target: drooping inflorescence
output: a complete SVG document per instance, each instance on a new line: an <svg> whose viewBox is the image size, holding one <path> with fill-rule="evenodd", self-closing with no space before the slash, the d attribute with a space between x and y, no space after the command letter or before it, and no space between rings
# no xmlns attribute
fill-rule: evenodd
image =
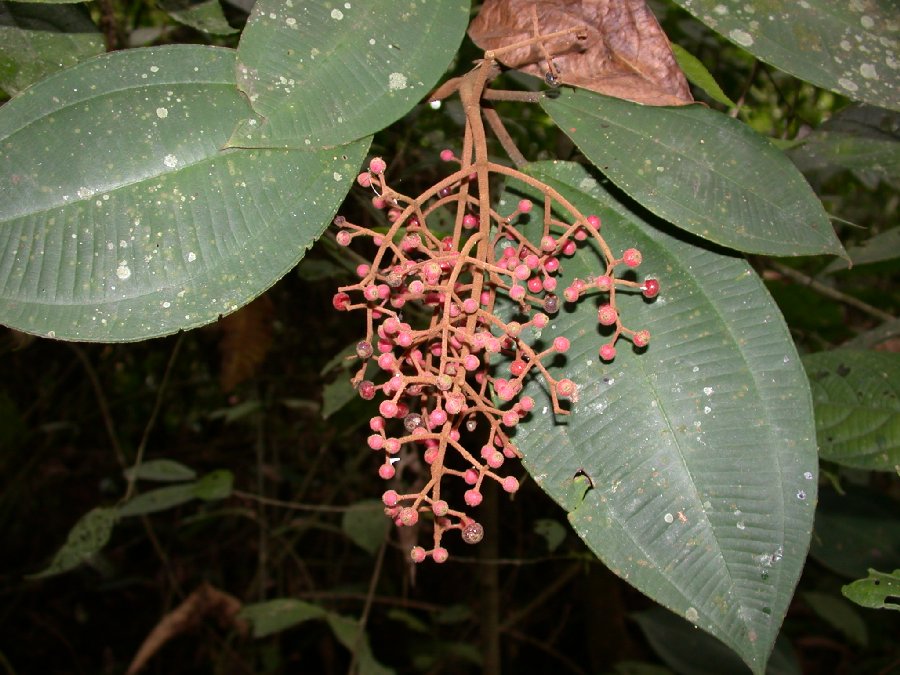
<svg viewBox="0 0 900 675"><path fill-rule="evenodd" d="M358 266L359 282L341 287L332 300L336 310L363 312L367 331L355 350L362 363L353 381L362 399L378 399L378 414L370 419L369 448L384 455L378 473L382 479L392 480L414 452L429 466L425 476L411 478L418 486L403 494L389 488L382 496L386 512L398 526L414 526L424 514L434 522L431 547L414 546L409 554L414 562L448 560L441 538L449 530L459 530L463 541L477 544L485 532L464 507L452 508L448 496L460 497L466 508L480 505L484 481L496 481L507 493L517 492L520 481L503 471L508 460L522 456L510 433L535 407L534 398L520 395L527 377L542 377L557 415L568 413L560 401L577 397L577 386L569 378L555 379L544 363L571 347L565 335L536 340L563 302L576 302L591 291L606 293L606 302L599 307L598 322L611 328L609 341L600 348L601 359L613 359L617 338L628 337L638 348L648 345L649 333L623 327L616 304L616 289L625 287L655 298L660 286L653 278L642 283L614 277L616 266L635 267L641 263L641 252L630 248L615 258L601 236L598 216L584 216L548 186L506 166L483 162L478 166L444 149L440 158L461 168L413 199L389 187L384 160L375 157L356 182L374 192L373 205L386 213L387 231L377 231L336 217L337 241L344 247L359 239L369 239L376 249L371 263ZM494 212L478 172L519 178L545 196L542 234L536 242L528 239L517 225L533 211L532 201L523 198L509 214ZM596 242L605 260L597 277L574 281L558 295L560 262L588 238ZM496 310L502 295L519 307L513 318L502 318ZM571 223L555 219L552 206L567 210Z"/></svg>

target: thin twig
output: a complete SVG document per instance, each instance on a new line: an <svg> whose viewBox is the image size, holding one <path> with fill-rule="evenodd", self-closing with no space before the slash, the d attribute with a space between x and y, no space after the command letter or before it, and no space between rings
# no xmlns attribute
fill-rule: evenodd
<svg viewBox="0 0 900 675"><path fill-rule="evenodd" d="M524 607L510 615L500 626L500 631L508 631L516 624L538 608L545 602L554 596L579 573L584 569L581 562L572 566L565 572L556 578L550 583L545 586L541 593Z"/></svg>
<svg viewBox="0 0 900 675"><path fill-rule="evenodd" d="M539 103L545 96L544 92L502 90L486 89L481 97L485 100L498 101L510 101L524 103Z"/></svg>
<svg viewBox="0 0 900 675"><path fill-rule="evenodd" d="M777 261L771 261L770 265L780 273L808 287L821 295L853 307L882 321L894 321L896 317L880 309L849 295L827 286L807 275Z"/></svg>
<svg viewBox="0 0 900 675"><path fill-rule="evenodd" d="M357 669L359 648L364 636L368 619L375 595L375 591L381 574L388 538L387 532L378 552L362 612L359 620L359 624L352 654L351 662L348 668L348 675L354 675Z"/></svg>
<svg viewBox="0 0 900 675"><path fill-rule="evenodd" d="M110 443L117 460L123 470L127 468L127 461L118 438L108 402L97 374L89 358L80 346L70 343L69 346L81 362L91 383Z"/></svg>
<svg viewBox="0 0 900 675"><path fill-rule="evenodd" d="M315 504L311 504L288 501L265 497L251 493L238 490L232 490L232 496L255 501L263 504L301 511L320 512L329 512L340 513L351 511L360 510L360 506L334 506Z"/></svg>
<svg viewBox="0 0 900 675"><path fill-rule="evenodd" d="M151 431L154 427L162 406L174 366L184 339L184 332L177 337L171 353L162 379L158 388L156 399L150 416L147 422L135 455L134 470L128 478L127 489L122 501L126 502L133 497L137 478L137 468L142 462Z"/></svg>

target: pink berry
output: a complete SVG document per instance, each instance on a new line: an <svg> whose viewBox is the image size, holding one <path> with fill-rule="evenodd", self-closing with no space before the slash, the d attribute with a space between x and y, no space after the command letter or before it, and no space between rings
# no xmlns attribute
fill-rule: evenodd
<svg viewBox="0 0 900 675"><path fill-rule="evenodd" d="M549 317L545 314L541 313L536 313L532 319L532 323L535 328L541 329L547 326L549 321Z"/></svg>
<svg viewBox="0 0 900 675"><path fill-rule="evenodd" d="M660 285L657 279L646 279L642 287L642 292L644 296L649 299L657 296L660 289Z"/></svg>
<svg viewBox="0 0 900 675"><path fill-rule="evenodd" d="M391 437L393 438L386 438L384 443L384 447L385 451L389 454L394 454L398 453L401 445L399 439Z"/></svg>
<svg viewBox="0 0 900 675"><path fill-rule="evenodd" d="M445 162L448 162L453 160L455 156L453 151L449 149L445 149L440 152L440 159Z"/></svg>
<svg viewBox="0 0 900 675"><path fill-rule="evenodd" d="M637 332L632 336L632 340L633 344L637 347L645 347L649 343L650 337L650 332L647 330L642 330Z"/></svg>
<svg viewBox="0 0 900 675"><path fill-rule="evenodd" d="M392 507L396 506L399 501L399 494L394 490L388 490L383 493L382 498L383 503L388 507Z"/></svg>
<svg viewBox="0 0 900 675"><path fill-rule="evenodd" d="M513 493L519 490L519 482L515 477L511 476L507 476L502 480L501 485L506 492Z"/></svg>
<svg viewBox="0 0 900 675"><path fill-rule="evenodd" d="M394 477L395 473L394 467L390 464L384 464L379 467L378 473L381 478L385 480L388 480Z"/></svg>
<svg viewBox="0 0 900 675"><path fill-rule="evenodd" d="M514 268L513 273L514 277L520 281L524 281L528 279L531 272L527 265L523 263L518 265Z"/></svg>
<svg viewBox="0 0 900 675"><path fill-rule="evenodd" d="M464 494L464 500L467 505L471 507L476 507L482 502L483 498L482 494L478 491L474 489L469 489Z"/></svg>
<svg viewBox="0 0 900 675"><path fill-rule="evenodd" d="M384 443L384 439L381 435L375 434L371 434L367 439L367 443L369 447L373 450L379 450L383 447Z"/></svg>
<svg viewBox="0 0 900 675"><path fill-rule="evenodd" d="M431 412L429 416L430 423L432 428L441 427L447 420L447 413L440 409L436 409Z"/></svg>
<svg viewBox="0 0 900 675"><path fill-rule="evenodd" d="M589 215L586 220L594 228L599 230L601 226L601 222L599 217L595 215Z"/></svg>
<svg viewBox="0 0 900 675"><path fill-rule="evenodd" d="M379 157L375 157L370 161L369 166L369 170L373 173L378 174L382 174L386 169L386 163L383 159Z"/></svg>
<svg viewBox="0 0 900 675"><path fill-rule="evenodd" d="M365 188L371 187L371 175L367 172L363 172L358 175L356 180L359 185Z"/></svg>
<svg viewBox="0 0 900 675"><path fill-rule="evenodd" d="M475 371L480 365L480 361L477 356L470 354L465 357L463 361L463 365L466 370L470 372Z"/></svg>
<svg viewBox="0 0 900 675"><path fill-rule="evenodd" d="M641 252L634 248L630 248L623 252L623 262L630 267L636 267L641 264L642 258Z"/></svg>
<svg viewBox="0 0 900 675"><path fill-rule="evenodd" d="M567 302L576 302L580 295L580 291L572 285L563 290L563 296Z"/></svg>
<svg viewBox="0 0 900 675"><path fill-rule="evenodd" d="M561 252L563 255L570 256L574 254L577 248L575 241L569 240L564 243Z"/></svg>
<svg viewBox="0 0 900 675"><path fill-rule="evenodd" d="M556 241L553 237L548 235L543 237L540 242L541 250L548 253L554 251L557 245Z"/></svg>
<svg viewBox="0 0 900 675"><path fill-rule="evenodd" d="M470 485L474 485L478 480L478 472L470 468L465 471L463 478L466 483Z"/></svg>
<svg viewBox="0 0 900 675"><path fill-rule="evenodd" d="M525 297L526 293L524 287L519 285L513 285L509 290L509 294L510 298L516 301L521 301Z"/></svg>
<svg viewBox="0 0 900 675"><path fill-rule="evenodd" d="M475 229L478 225L478 219L474 215L470 214L466 214L463 219L463 227L466 229Z"/></svg>
<svg viewBox="0 0 900 675"><path fill-rule="evenodd" d="M488 466L493 469L497 469L501 467L504 462L505 458L502 452L492 450L489 456L485 458Z"/></svg>
<svg viewBox="0 0 900 675"><path fill-rule="evenodd" d="M618 319L618 316L615 308L608 304L601 306L598 311L598 320L600 324L608 326L616 323Z"/></svg>
<svg viewBox="0 0 900 675"><path fill-rule="evenodd" d="M441 547L435 547L432 552L432 558L434 562L440 564L444 563L448 560L449 556L449 552L445 548Z"/></svg>
<svg viewBox="0 0 900 675"><path fill-rule="evenodd" d="M557 395L563 398L571 398L575 393L577 385L569 379L563 379L558 381L556 387Z"/></svg>
<svg viewBox="0 0 900 675"><path fill-rule="evenodd" d="M610 361L614 359L616 355L616 350L613 344L609 343L601 346L599 352L600 358L606 361Z"/></svg>
<svg viewBox="0 0 900 675"><path fill-rule="evenodd" d="M345 230L340 230L336 235L336 240L339 245L343 246L347 246L351 243L351 233Z"/></svg>
<svg viewBox="0 0 900 675"><path fill-rule="evenodd" d="M526 285L529 291L534 294L541 292L544 288L542 281L539 276L529 278Z"/></svg>
<svg viewBox="0 0 900 675"><path fill-rule="evenodd" d="M365 380L359 383L358 388L358 392L360 396L363 400L371 400L375 397L376 389L375 384L370 381Z"/></svg>
<svg viewBox="0 0 900 675"><path fill-rule="evenodd" d="M392 418L396 416L398 411L398 407L393 401L389 400L385 400L380 403L379 407L379 411L382 416L386 418Z"/></svg>
<svg viewBox="0 0 900 675"><path fill-rule="evenodd" d="M426 552L424 548L420 546L414 546L410 551L410 557L412 561L416 563L420 563L424 561L426 557Z"/></svg>
<svg viewBox="0 0 900 675"><path fill-rule="evenodd" d="M596 278L595 283L598 290L603 291L608 291L612 288L613 284L612 278L606 275L601 275Z"/></svg>
<svg viewBox="0 0 900 675"><path fill-rule="evenodd" d="M535 402L533 398L529 396L524 396L521 400L519 404L522 410L526 412L530 411L534 408Z"/></svg>
<svg viewBox="0 0 900 675"><path fill-rule="evenodd" d="M415 508L409 507L405 507L400 510L398 517L399 521L405 526L411 526L416 524L420 518L418 512Z"/></svg>
<svg viewBox="0 0 900 675"><path fill-rule="evenodd" d="M547 259L544 263L544 270L549 273L552 274L559 270L559 261L556 257L552 257Z"/></svg>
<svg viewBox="0 0 900 675"><path fill-rule="evenodd" d="M333 306L335 310L342 311L347 311L350 300L350 296L346 293L340 292L334 295L332 301Z"/></svg>
<svg viewBox="0 0 900 675"><path fill-rule="evenodd" d="M561 353L567 352L570 347L570 341L566 337L562 336L557 336L554 340L553 345L555 350Z"/></svg>
<svg viewBox="0 0 900 675"><path fill-rule="evenodd" d="M381 416L376 416L371 418L369 422L369 426L371 430L376 432L384 430L384 420Z"/></svg>
<svg viewBox="0 0 900 675"><path fill-rule="evenodd" d="M522 213L529 213L532 209L533 205L531 201L526 199L522 199L518 204L518 210Z"/></svg>
<svg viewBox="0 0 900 675"><path fill-rule="evenodd" d="M435 516L442 517L446 515L449 511L449 506L447 502L443 500L438 500L432 503L432 510Z"/></svg>
<svg viewBox="0 0 900 675"><path fill-rule="evenodd" d="M511 410L505 412L502 417L502 422L504 426L511 427L515 426L519 420L518 414Z"/></svg>

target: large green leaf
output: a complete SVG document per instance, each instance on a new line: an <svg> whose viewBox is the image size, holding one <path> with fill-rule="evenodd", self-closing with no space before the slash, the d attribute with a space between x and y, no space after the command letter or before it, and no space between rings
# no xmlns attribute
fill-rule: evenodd
<svg viewBox="0 0 900 675"><path fill-rule="evenodd" d="M430 91L450 62L460 44L468 22L469 0L430 0L426 2L379 0L352 3L330 2L293 2L289 0L258 0L240 40L238 72L239 85L258 115L242 125L231 140L232 146L312 148L342 144L372 134L400 118Z"/></svg>
<svg viewBox="0 0 900 675"><path fill-rule="evenodd" d="M645 207L675 225L711 241L746 252L786 256L843 252L819 200L794 165L773 145L740 122L704 106L659 107L645 106L583 90L562 92L557 98L544 98L542 105L561 129L571 137L585 155L617 185Z"/></svg>
<svg viewBox="0 0 900 675"><path fill-rule="evenodd" d="M679 675L741 675L746 672L746 668L735 655L705 633L698 631L688 622L659 607L656 607L633 614L632 618L637 622L647 640L666 665ZM800 666L788 640L782 636L777 642L766 670L766 675L801 675Z"/></svg>
<svg viewBox="0 0 900 675"><path fill-rule="evenodd" d="M234 83L235 51L226 49L186 45L124 51L103 55L48 78L0 108L0 322L22 330L72 340L119 341L141 339L206 324L254 299L295 264L327 224L348 189L368 148L367 140L333 150L316 152L221 150L237 120L251 112Z"/></svg>
<svg viewBox="0 0 900 675"><path fill-rule="evenodd" d="M763 61L812 83L861 101L900 110L900 90L897 86L899 62L897 53L898 16L896 0L805 0L801 2L774 2L766 0L673 0L704 23Z"/></svg>
<svg viewBox="0 0 900 675"><path fill-rule="evenodd" d="M900 354L885 352L840 349L803 356L803 362L809 375L814 403L820 455L823 459L858 468L893 472L900 469Z"/></svg>
<svg viewBox="0 0 900 675"><path fill-rule="evenodd" d="M103 38L91 20L88 11L82 6L55 6L44 4L9 2L0 2L0 88L13 95L50 74L106 51Z"/></svg>
<svg viewBox="0 0 900 675"><path fill-rule="evenodd" d="M635 245L643 254L641 273L658 277L663 291L651 304L638 295L617 294L624 323L634 329L648 329L653 337L644 354L620 345L615 361L603 364L596 351L602 342L593 302L566 308L551 322L551 335L566 334L572 345L560 370L577 383L580 392L571 415L555 419L539 401L532 417L519 426L519 440L529 474L565 509L576 532L614 572L646 594L725 642L758 674L763 671L807 554L816 498L817 461L813 417L807 378L781 315L752 269L741 259L708 250L658 230L619 205L581 166L565 163L531 164L528 173L550 184L584 213L598 213L613 252ZM603 269L593 251L585 247L563 263L566 275L584 278Z"/></svg>

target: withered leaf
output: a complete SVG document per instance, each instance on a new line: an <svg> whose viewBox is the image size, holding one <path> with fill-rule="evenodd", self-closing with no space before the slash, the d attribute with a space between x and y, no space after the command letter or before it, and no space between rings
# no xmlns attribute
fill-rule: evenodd
<svg viewBox="0 0 900 675"><path fill-rule="evenodd" d="M272 326L274 315L274 305L268 295L263 295L236 312L225 317L218 323L223 335L219 344L221 356L221 366L220 383L222 391L230 392L239 384L253 376L265 359L272 342Z"/></svg>
<svg viewBox="0 0 900 675"><path fill-rule="evenodd" d="M535 37L535 25L541 36L578 27L580 31L548 40L542 44L520 47L498 55L498 60L509 67L563 84L585 88L607 95L651 105L681 105L693 102L687 82L674 57L668 39L644 0L486 0L470 26L468 35L483 50L495 50Z"/></svg>

